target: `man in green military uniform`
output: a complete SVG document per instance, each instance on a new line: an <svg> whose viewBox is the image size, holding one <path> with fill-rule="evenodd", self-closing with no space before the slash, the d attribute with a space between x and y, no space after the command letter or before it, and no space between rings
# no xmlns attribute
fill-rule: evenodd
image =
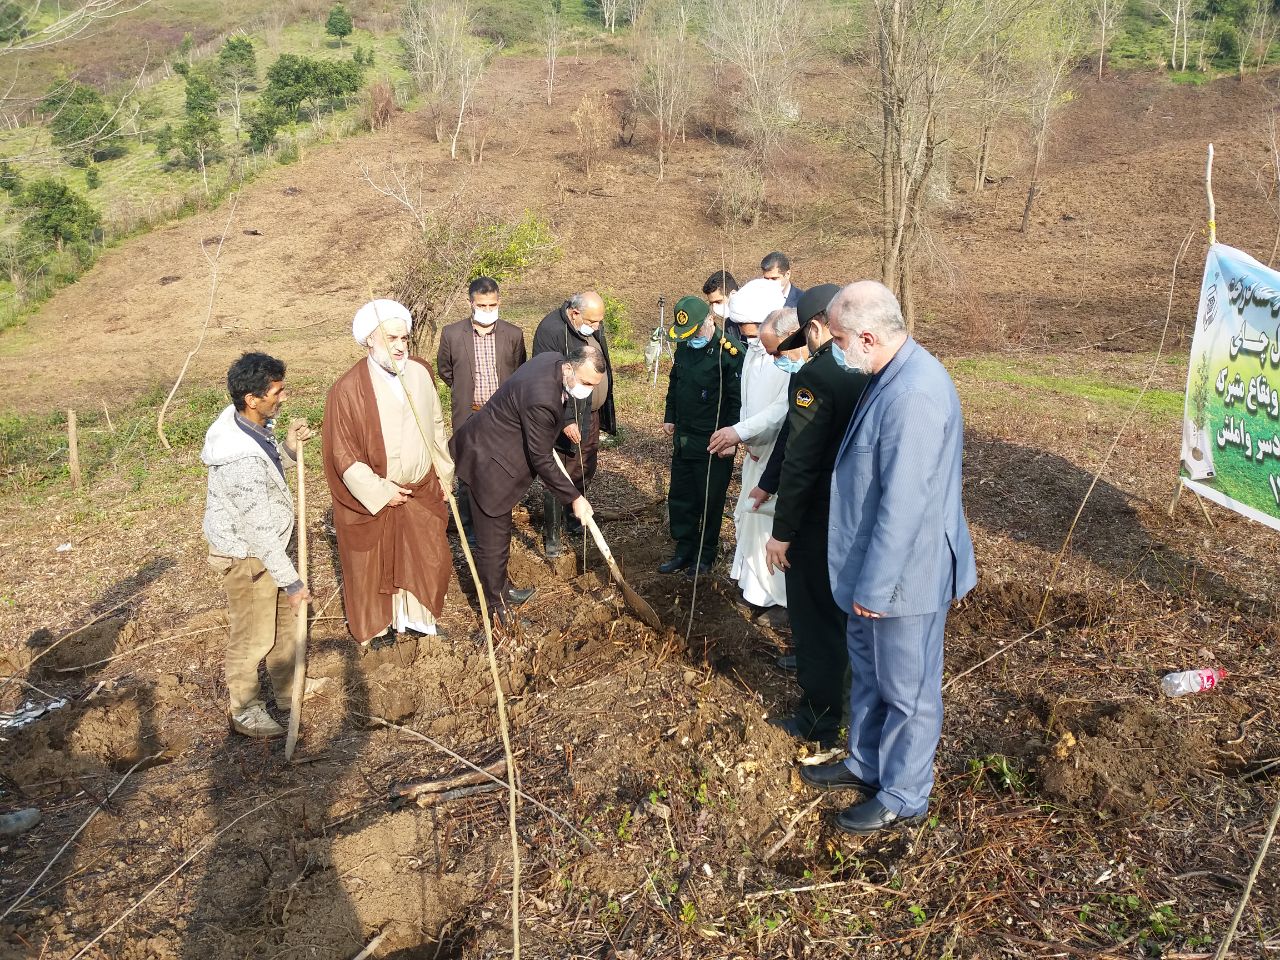
<svg viewBox="0 0 1280 960"><path fill-rule="evenodd" d="M673 440L669 509L670 533L676 544L674 555L658 567L659 572L708 571L716 558L727 490L733 472L734 458L713 456L707 449L711 436L717 429L738 422L741 400L741 373L746 352L741 342L719 330L705 300L688 295L675 304L674 324L667 329L666 337L676 344L666 401L663 429Z"/></svg>
<svg viewBox="0 0 1280 960"><path fill-rule="evenodd" d="M765 546L768 566L784 568L795 649L797 679L803 693L796 715L776 721L776 725L803 739L834 746L847 697L844 679L849 665L846 644L846 615L833 598L828 571L828 524L831 478L835 460L852 414L869 377L842 369L832 354L832 339L824 310L841 287L824 283L803 293L798 304L801 329L778 345L781 351L808 344L812 357L791 379L788 416L789 434L779 476L772 537Z"/></svg>

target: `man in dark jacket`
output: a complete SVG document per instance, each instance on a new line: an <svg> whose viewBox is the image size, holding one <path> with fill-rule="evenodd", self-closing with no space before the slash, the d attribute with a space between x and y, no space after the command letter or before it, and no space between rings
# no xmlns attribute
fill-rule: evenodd
<svg viewBox="0 0 1280 960"><path fill-rule="evenodd" d="M482 276L473 281L469 288L470 317L445 326L441 333L436 370L452 392L451 414L453 431L457 432L470 416L479 410L527 358L523 329L499 318L500 296L498 283L490 277ZM458 509L469 540L475 542L472 531L470 498L465 484L459 483L457 494Z"/></svg>
<svg viewBox="0 0 1280 960"><path fill-rule="evenodd" d="M845 679L848 667L846 640L847 615L834 600L828 575L828 530L831 478L836 457L855 407L868 381L867 375L842 369L832 354L832 340L825 309L841 289L835 284L822 284L803 293L798 310L801 328L779 345L779 350L797 348L807 343L813 357L793 376L789 387L788 438L778 481L772 536L764 547L769 568L784 568L801 701L794 715L773 722L793 735L829 746L835 744L847 694Z"/></svg>
<svg viewBox="0 0 1280 960"><path fill-rule="evenodd" d="M555 445L578 491L584 494L596 472L601 432L613 435L616 431L613 379L608 347L603 328L604 302L597 292L589 291L575 295L545 316L535 332L532 353L534 357L551 351L565 356L586 344L593 343L603 356L603 376L589 397L571 400L562 433ZM561 555L560 533L562 513L556 498L546 492L544 496L544 547L549 558Z"/></svg>
<svg viewBox="0 0 1280 960"><path fill-rule="evenodd" d="M670 531L676 547L673 556L658 567L660 573L673 573L683 570L708 571L716 558L727 490L732 476L734 458L714 456L707 450L711 435L718 429L738 422L741 402L741 374L746 350L740 342L718 329L705 301L693 296L682 298L675 306L674 322L665 335L677 344L667 392L663 430L673 441L670 490L668 499Z"/></svg>
<svg viewBox="0 0 1280 960"><path fill-rule="evenodd" d="M565 405L572 399L587 399L604 375L605 361L597 345L583 343L566 356L549 352L527 361L449 441L458 477L472 493L477 569L486 601L500 622L507 622L509 609L526 602L535 589L515 589L506 576L512 528L512 509L522 499L536 475L561 505L569 507L581 523L593 514L589 503L561 471L551 452L564 427Z"/></svg>

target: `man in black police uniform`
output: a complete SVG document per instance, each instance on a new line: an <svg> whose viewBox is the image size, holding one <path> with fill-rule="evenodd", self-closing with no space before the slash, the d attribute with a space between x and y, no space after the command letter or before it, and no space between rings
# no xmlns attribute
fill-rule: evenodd
<svg viewBox="0 0 1280 960"><path fill-rule="evenodd" d="M548 313L538 325L533 338L532 356L554 351L566 356L585 345L594 342L604 356L604 375L589 398L572 399L566 409L566 426L555 447L578 491L584 496L596 472L601 433L612 435L616 433L613 372L603 325L605 305L601 296L593 290L575 295ZM544 549L547 557L554 558L562 554L560 538L562 519L567 519L571 533L582 527L572 515L565 517L559 500L544 490Z"/></svg>
<svg viewBox="0 0 1280 960"><path fill-rule="evenodd" d="M824 283L803 293L798 304L801 329L779 344L779 350L794 349L807 341L812 357L791 379L788 416L789 433L778 482L773 533L765 548L769 566L784 568L801 700L795 715L775 723L800 738L834 746L847 695L844 680L847 671L846 616L833 599L828 572L828 520L832 469L849 421L869 378L841 368L832 354L832 339L824 311L841 287Z"/></svg>
<svg viewBox="0 0 1280 960"><path fill-rule="evenodd" d="M674 324L665 332L669 340L677 344L667 392L663 431L673 438L670 492L668 500L671 537L676 541L674 555L657 569L664 574L683 570L707 572L716 558L727 490L733 472L734 458L713 456L707 451L712 432L739 421L741 398L741 373L746 351L740 342L717 328L706 301L688 295L675 304Z"/></svg>

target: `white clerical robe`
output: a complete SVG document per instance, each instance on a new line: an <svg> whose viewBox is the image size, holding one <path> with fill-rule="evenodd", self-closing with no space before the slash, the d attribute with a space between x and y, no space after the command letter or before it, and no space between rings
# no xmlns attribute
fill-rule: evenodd
<svg viewBox="0 0 1280 960"><path fill-rule="evenodd" d="M771 498L753 512L749 493L758 485L787 414L787 393L790 377L776 365L759 341L751 342L745 357L741 380L741 419L734 427L744 444L745 454L742 466L741 489L735 509L736 547L730 575L738 582L746 602L759 606L786 606L785 578L781 570L771 574L768 570L765 557L765 545L772 533L775 500Z"/></svg>
<svg viewBox="0 0 1280 960"><path fill-rule="evenodd" d="M400 486L421 482L434 464L443 490L452 489L453 465L448 449L441 406L430 374L417 362L407 362L403 376L414 398L414 407L410 405L400 379L369 358L370 374L374 389L387 462L387 478L380 477L366 463L353 463L342 475L343 483L368 511L375 515L385 508ZM390 627L398 632L410 629L433 636L437 632L435 616L409 591L400 588L392 598L393 617ZM427 434L428 443L424 444L414 408Z"/></svg>

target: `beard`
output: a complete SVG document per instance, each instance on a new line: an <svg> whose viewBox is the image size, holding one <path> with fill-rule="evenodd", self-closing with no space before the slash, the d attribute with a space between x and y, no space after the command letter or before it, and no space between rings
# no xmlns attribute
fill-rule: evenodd
<svg viewBox="0 0 1280 960"><path fill-rule="evenodd" d="M389 373L395 375L402 374L406 368L407 357L398 361L393 359L388 351L379 347L373 347L369 355L377 365Z"/></svg>

